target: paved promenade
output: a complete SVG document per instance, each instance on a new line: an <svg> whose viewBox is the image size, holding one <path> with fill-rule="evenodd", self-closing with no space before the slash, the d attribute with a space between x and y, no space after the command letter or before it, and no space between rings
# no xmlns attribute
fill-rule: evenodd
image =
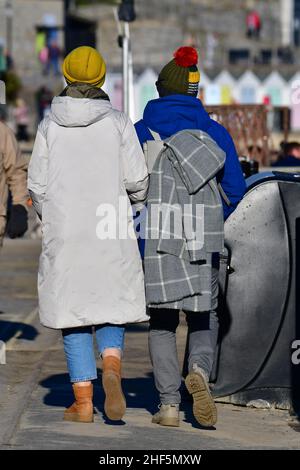
<svg viewBox="0 0 300 470"><path fill-rule="evenodd" d="M229 405L218 404L219 420L215 430L202 430L192 418L190 402L183 402L181 414L182 423L179 429L162 428L151 423L151 415L157 405L147 348L147 325L132 326L127 333L124 363L124 387L128 408L123 422L115 424L106 420L103 414L103 394L99 380L95 385L95 422L91 424L66 423L62 419L64 408L72 403L72 393L66 369L59 332L43 328L39 324L37 310L36 274L40 245L40 241L28 239L14 241L6 240L0 257L0 339L5 340L7 348L7 365L0 365L0 449L167 449L200 449L300 449L300 434L289 425L291 420L287 412L275 410L257 410ZM182 360L186 330L183 323L178 332L178 353ZM99 360L99 375L101 375L101 361Z"/></svg>

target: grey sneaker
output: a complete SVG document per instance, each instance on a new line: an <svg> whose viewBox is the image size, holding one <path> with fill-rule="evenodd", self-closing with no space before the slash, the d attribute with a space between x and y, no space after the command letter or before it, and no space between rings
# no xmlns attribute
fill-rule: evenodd
<svg viewBox="0 0 300 470"><path fill-rule="evenodd" d="M177 404L160 404L159 407L159 411L154 415L152 419L152 423L161 425L162 426L167 426L178 427L179 425L179 405Z"/></svg>
<svg viewBox="0 0 300 470"><path fill-rule="evenodd" d="M193 398L193 413L195 418L199 424L206 427L210 427L216 424L217 420L217 409L209 388L208 378L204 370L197 366L197 364L193 364L193 371L188 374L185 380L186 387Z"/></svg>

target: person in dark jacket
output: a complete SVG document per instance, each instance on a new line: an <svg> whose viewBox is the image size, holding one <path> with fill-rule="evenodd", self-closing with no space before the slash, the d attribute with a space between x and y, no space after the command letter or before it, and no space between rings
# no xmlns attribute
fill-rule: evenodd
<svg viewBox="0 0 300 470"><path fill-rule="evenodd" d="M218 179L231 204L229 206L223 198L224 220L234 211L245 192L245 181L241 169L234 143L228 131L220 124L211 118L204 108L202 102L197 98L199 81L197 82L191 91L187 91L187 81L176 83L176 79L165 71L166 66L160 74L156 84L159 94L159 98L148 102L144 111L143 118L135 124L136 131L140 142L142 146L146 141L154 139L149 129L159 134L162 140L163 140L182 130L189 129L198 129L206 132L210 135L226 154L226 160L225 165L218 175ZM143 255L144 251L144 244L142 239L140 243L141 254ZM168 78L164 78L166 73ZM195 49L191 48L183 48L186 49Z"/></svg>
<svg viewBox="0 0 300 470"><path fill-rule="evenodd" d="M143 118L134 125L141 145L153 139L152 130L163 140L183 130L197 129L206 132L226 154L225 166L217 175L217 179L228 199L227 203L223 199L224 220L234 211L245 192L245 182L232 138L226 129L216 121L212 120L197 97L200 75L197 67L198 57L195 48L183 47L174 52L174 59L165 66L160 73L156 85L160 98L150 101L145 107ZM199 313L185 312L190 333L189 348L189 374L186 380L187 389L192 392L194 400L194 415L199 423L206 426L213 426L217 419L216 408L209 389L208 381L212 369L218 333L218 321L216 313L218 294L218 255L215 255L213 265L212 288L212 311ZM176 329L179 323L179 310L164 308L150 308L150 333L149 337L150 351L154 372L155 383L160 395L161 404L159 412L153 417L153 422L162 425L179 426L179 413L181 376L177 359L173 354L176 349ZM140 251L144 253L144 240L140 240Z"/></svg>
<svg viewBox="0 0 300 470"><path fill-rule="evenodd" d="M282 144L282 149L283 151L279 158L276 162L272 164L272 167L295 167L300 166L300 145L299 143L295 141L296 142L290 142Z"/></svg>
<svg viewBox="0 0 300 470"><path fill-rule="evenodd" d="M29 197L27 189L27 163L19 148L17 141L12 131L5 123L0 121L0 247L2 246L5 230L10 238L15 238L22 237L28 229L28 212L27 205ZM11 204L8 212L7 207L10 199L9 194L11 194Z"/></svg>

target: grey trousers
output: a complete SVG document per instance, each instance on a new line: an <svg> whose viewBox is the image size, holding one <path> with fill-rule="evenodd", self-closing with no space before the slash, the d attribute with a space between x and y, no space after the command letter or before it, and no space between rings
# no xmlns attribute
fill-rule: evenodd
<svg viewBox="0 0 300 470"><path fill-rule="evenodd" d="M160 396L160 400L162 404L179 404L181 400L179 389L180 391L182 376L179 365L177 352L176 339L176 330L179 324L179 310L165 309L150 309L150 320L149 343L150 356L153 368L155 384ZM219 325L216 310L218 303L218 269L213 268L212 279L212 310L209 312L185 312L190 335L189 336L189 354L188 363L189 371L191 371L194 364L203 369L209 378L212 369L217 341Z"/></svg>

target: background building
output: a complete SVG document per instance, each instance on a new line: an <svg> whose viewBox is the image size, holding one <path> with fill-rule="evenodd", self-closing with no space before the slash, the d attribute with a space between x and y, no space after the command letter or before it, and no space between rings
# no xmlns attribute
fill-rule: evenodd
<svg viewBox="0 0 300 470"><path fill-rule="evenodd" d="M63 2L59 0L0 0L0 41L4 46L7 51L8 48L14 63L15 68L24 83L30 85L30 81L36 80L36 74L39 75L40 70L40 66L38 58L39 49L42 44L39 40L42 34L50 36L57 42L60 48L63 48ZM8 5L10 5L12 16L11 21L7 18Z"/></svg>
<svg viewBox="0 0 300 470"><path fill-rule="evenodd" d="M206 0L135 0L137 20L130 24L135 81L136 118L140 117L145 102L156 96L155 77L162 66L172 58L172 52L182 44L195 46L199 53L202 76L201 93L205 103L211 105L236 103L247 104L257 104L268 102L275 106L290 105L289 99L293 78L300 68L300 0L221 0L213 2ZM121 50L118 44L118 27L116 19L116 6L104 4L102 0L0 0L0 73L9 66L22 82L21 95L26 98L32 110L35 110L36 94L44 85L54 94L62 87L60 64L66 50L81 44L97 45L108 62L108 74L107 87L114 105L120 109L122 105L122 72ZM252 34L249 29L251 14L259 18L259 29ZM66 25L65 10L67 3L70 9L69 20ZM49 46L53 47L50 55ZM292 121L300 122L300 118Z"/></svg>

